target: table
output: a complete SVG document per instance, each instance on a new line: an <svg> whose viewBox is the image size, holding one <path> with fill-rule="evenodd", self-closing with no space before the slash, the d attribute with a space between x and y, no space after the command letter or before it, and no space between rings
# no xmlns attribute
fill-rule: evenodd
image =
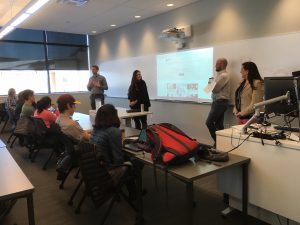
<svg viewBox="0 0 300 225"><path fill-rule="evenodd" d="M0 149L0 181L1 179L0 188L0 200L9 200L21 198L26 198L27 200L28 217L29 225L35 225L34 213L33 198L34 187L33 186L26 176L19 167L6 148L5 146Z"/></svg>
<svg viewBox="0 0 300 225"><path fill-rule="evenodd" d="M125 124L127 127L131 127L131 119L135 117L145 116L153 114L151 113L153 112L146 111L140 112L136 112L128 113L126 112L127 108L117 107L116 108L118 112L118 117L125 120ZM95 117L96 113L96 110L89 110L91 117Z"/></svg>
<svg viewBox="0 0 300 225"><path fill-rule="evenodd" d="M273 213L280 215L298 222L300 222L300 196L299 192L300 188L300 181L299 177L300 165L299 161L300 157L300 143L288 140L279 140L280 145L276 145L275 141L269 140L263 140L264 146L259 138L250 137L237 149L231 153L251 158L251 163L249 166L249 204L251 204L249 208L249 213L256 217L269 223L277 221L277 217ZM241 193L239 192L242 181L240 176L240 172L232 169L222 174L218 179L219 183L218 185L220 190L230 195L230 206L239 209L240 205ZM241 134L237 127L233 128L217 131L217 149L227 151L241 143L248 135ZM266 209L268 212L262 209Z"/></svg>
<svg viewBox="0 0 300 225"><path fill-rule="evenodd" d="M248 166L250 159L246 157L230 154L230 160L227 162L219 162L215 164L202 161L200 161L195 164L191 162L187 162L186 164L175 166L171 166L167 168L155 164L156 167L165 171L166 173L166 179L168 174L172 175L186 184L187 203L188 217L189 224L193 224L193 203L194 205L193 189L194 181L209 175L235 167L240 167L242 172L242 176L243 184L241 188L243 203L243 209L244 219L247 215L248 197ZM77 120L84 130L91 129L92 127L91 119L89 115L78 113L74 113L73 119ZM129 154L130 154L138 160L147 165L154 166L154 165L151 159L151 155L148 153L139 152L135 152L125 149L124 150ZM143 207L142 198L139 194L138 200L139 208L137 219L137 222L141 224L143 220ZM125 137L136 135L138 135L140 131L129 127L125 127ZM139 192L142 193L142 176L141 171L138 174L138 184Z"/></svg>
<svg viewBox="0 0 300 225"><path fill-rule="evenodd" d="M243 184L242 188L243 210L245 220L247 216L248 196L248 165L250 161L249 158L232 154L228 154L230 159L228 162L208 163L204 161L199 161L194 164L190 161L182 165L165 167L156 164L156 168L163 169L166 173L166 179L168 174L172 175L181 181L185 183L186 187L187 206L188 216L188 223L193 225L193 219L194 193L193 189L194 181L209 175L235 167L238 168L238 167L242 169ZM130 151L131 150L123 149L128 153L134 156L138 160L147 165L154 166L149 153L138 153ZM140 214L138 217L142 222L142 212L143 214L142 205L142 198L139 201ZM141 189L142 183L142 177L140 174L138 177L139 189Z"/></svg>

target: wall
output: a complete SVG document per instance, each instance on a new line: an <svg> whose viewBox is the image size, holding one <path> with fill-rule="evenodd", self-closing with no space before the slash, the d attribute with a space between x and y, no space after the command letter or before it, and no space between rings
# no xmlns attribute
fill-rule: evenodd
<svg viewBox="0 0 300 225"><path fill-rule="evenodd" d="M192 32L193 36L187 44L187 49L211 46L233 42L240 40L262 37L300 31L300 13L298 12L300 7L300 1L296 0L254 0L250 1L246 0L229 0L225 1L213 0L200 0L200 1L172 11L108 32L92 37L90 44L90 58L92 64L99 64L101 68L101 62L123 58L140 56L159 53L176 51L176 46L170 42L158 39L161 30L172 27L185 25L189 24L192 25ZM152 105L151 110L154 114L150 122L172 122L180 127L192 136L207 144L212 142L207 129L205 125L205 121L211 105L182 103L162 102L152 101ZM234 76L239 76L239 65L234 65L230 64L230 52L225 55L229 60L229 70ZM236 122L229 109L226 115L226 124L230 125ZM118 105L126 106L126 99L113 99L111 101Z"/></svg>

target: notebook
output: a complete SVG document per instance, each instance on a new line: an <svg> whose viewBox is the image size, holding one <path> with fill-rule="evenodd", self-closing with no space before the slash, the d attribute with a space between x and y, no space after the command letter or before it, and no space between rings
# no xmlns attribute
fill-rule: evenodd
<svg viewBox="0 0 300 225"><path fill-rule="evenodd" d="M142 151L145 149L145 145L147 142L147 138L146 129L142 129L140 132L139 136L137 140L133 142L125 144L124 147L125 148L135 152Z"/></svg>

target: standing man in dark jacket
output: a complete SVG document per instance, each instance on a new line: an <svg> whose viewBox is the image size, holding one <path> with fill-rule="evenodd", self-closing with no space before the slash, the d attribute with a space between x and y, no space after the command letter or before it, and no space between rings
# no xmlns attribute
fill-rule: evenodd
<svg viewBox="0 0 300 225"><path fill-rule="evenodd" d="M151 106L149 97L146 84L144 80L142 80L141 72L138 70L134 70L130 86L128 92L128 102L131 109L141 110L142 107L144 109L142 110L148 111L149 107ZM142 116L140 117L134 117L135 125L135 129L139 129L147 127L147 116Z"/></svg>
<svg viewBox="0 0 300 225"><path fill-rule="evenodd" d="M93 110L96 109L95 99L100 99L101 101L101 105L104 105L104 90L108 90L108 86L107 83L106 78L98 73L99 72L99 68L97 65L93 65L91 69L93 74L90 78L87 87L88 90L91 91L90 99L91 103L91 107Z"/></svg>

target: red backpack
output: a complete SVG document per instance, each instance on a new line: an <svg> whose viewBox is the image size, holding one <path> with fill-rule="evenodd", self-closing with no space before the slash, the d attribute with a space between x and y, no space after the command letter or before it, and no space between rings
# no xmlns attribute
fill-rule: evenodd
<svg viewBox="0 0 300 225"><path fill-rule="evenodd" d="M178 128L171 124L166 123L162 123L158 124L151 125L147 127L147 135L148 141L150 145L149 152L151 153L151 157L154 163L159 163L167 165L173 164L180 164L186 162L187 160L195 155L201 144L195 140L191 138Z"/></svg>

